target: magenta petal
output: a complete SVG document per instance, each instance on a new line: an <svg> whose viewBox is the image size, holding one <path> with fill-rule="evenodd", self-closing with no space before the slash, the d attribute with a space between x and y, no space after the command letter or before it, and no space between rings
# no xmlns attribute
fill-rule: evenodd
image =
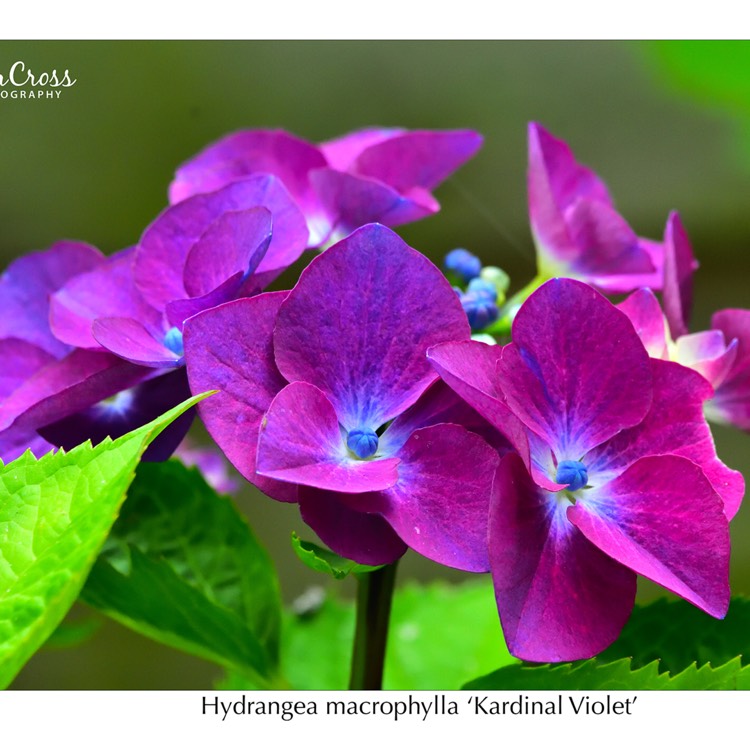
<svg viewBox="0 0 750 750"><path fill-rule="evenodd" d="M499 389L496 371L502 349L498 346L491 346L475 341L449 343L433 347L428 350L428 358L443 380L449 386L503 435L528 464L529 448L525 427L506 405L502 393Z"/></svg>
<svg viewBox="0 0 750 750"><path fill-rule="evenodd" d="M92 333L92 322L98 318L115 317L131 318L149 327L159 326L161 319L160 314L144 300L134 285L133 269L134 247L117 254L95 269L74 277L50 298L50 324L53 331L60 340L77 347L95 349L101 346Z"/></svg>
<svg viewBox="0 0 750 750"><path fill-rule="evenodd" d="M703 403L711 394L710 385L698 373L675 363L652 359L654 394L651 408L641 423L618 434L604 444L592 450L586 457L590 483L599 486L620 474L629 466L643 457L665 454L681 456L699 465L724 502L726 516L731 519L737 512L744 493L744 481L742 475L724 465L717 457L712 435L703 415Z"/></svg>
<svg viewBox="0 0 750 750"><path fill-rule="evenodd" d="M130 318L110 317L95 320L92 326L92 333L96 341L106 349L131 362L150 367L174 367L182 364L182 356L169 349L139 322Z"/></svg>
<svg viewBox="0 0 750 750"><path fill-rule="evenodd" d="M196 195L166 209L145 231L139 243L134 269L136 284L148 302L161 311L168 302L190 296L185 289L183 275L188 253L212 223L225 213L259 207L267 208L273 214L273 237L267 252L256 271L270 277L279 273L298 258L306 246L308 234L304 217L279 179L271 175L259 174L240 180L212 193Z"/></svg>
<svg viewBox="0 0 750 750"><path fill-rule="evenodd" d="M693 285L693 274L698 265L694 257L689 239L677 212L672 212L668 219L665 231L664 244L663 295L664 311L669 325L672 338L675 339L688 333L688 323L692 307Z"/></svg>
<svg viewBox="0 0 750 750"><path fill-rule="evenodd" d="M589 449L642 420L650 405L652 394L649 358L628 318L592 288L580 282L568 279L554 279L547 282L529 297L516 316L513 326L513 343L504 347L498 369L501 385L509 406L520 419L555 451L558 460L569 459L577 460Z"/></svg>
<svg viewBox="0 0 750 750"><path fill-rule="evenodd" d="M210 293L238 272L248 276L255 270L263 258L271 241L272 215L267 208L258 207L240 211L227 212L214 221L189 251L186 259L184 273L185 288L192 298Z"/></svg>
<svg viewBox="0 0 750 750"><path fill-rule="evenodd" d="M450 131L415 131L402 133L369 146L362 151L349 168L353 173L374 178L393 187L401 192L405 192L415 187L431 190L435 188L467 161L475 155L484 140L478 132L467 130Z"/></svg>
<svg viewBox="0 0 750 750"><path fill-rule="evenodd" d="M208 431L229 460L245 478L271 497L286 502L296 502L296 487L260 476L256 472L256 454L261 421L276 394L287 384L275 365L272 348L272 333L279 306L286 296L287 292L276 292L231 302L206 311L188 320L184 328L184 343L187 372L192 392L198 393L216 389L220 392L198 404L198 411Z"/></svg>
<svg viewBox="0 0 750 750"><path fill-rule="evenodd" d="M287 386L274 398L261 424L258 446L257 470L261 475L282 481L345 493L362 493L392 487L398 479L398 458L377 458L373 460L358 460L349 453L334 407L321 390L306 382L294 382Z"/></svg>
<svg viewBox="0 0 750 750"><path fill-rule="evenodd" d="M310 178L325 212L338 233L345 234L368 223L378 222L387 226L396 226L418 220L437 212L439 208L437 201L427 192L416 190L406 196L394 188L374 179L328 169L319 169L310 174Z"/></svg>
<svg viewBox="0 0 750 750"><path fill-rule="evenodd" d="M667 358L667 343L665 319L658 301L652 291L646 287L635 291L616 307L628 316L650 357L660 359Z"/></svg>
<svg viewBox="0 0 750 750"><path fill-rule="evenodd" d="M320 149L327 160L329 166L338 171L347 171L358 156L367 148L404 132L401 128L370 128L352 132L338 138L319 144Z"/></svg>
<svg viewBox="0 0 750 750"><path fill-rule="evenodd" d="M651 273L655 270L648 253L640 247L638 238L622 217L608 204L578 197L564 212L565 220L572 240L578 249L577 257L571 264L572 271L584 277Z"/></svg>
<svg viewBox="0 0 750 750"><path fill-rule="evenodd" d="M603 553L583 536L566 518L564 510L566 502L562 497L536 487L519 457L510 453L502 461L496 477L490 516L489 545L493 582L505 639L512 654L527 661L565 661L592 657L612 643L618 636L632 609L636 591L636 575Z"/></svg>
<svg viewBox="0 0 750 750"><path fill-rule="evenodd" d="M499 460L497 453L479 436L455 424L437 424L415 431L397 454L401 462L398 469L398 484L380 494L384 501L381 513L405 542L422 555L441 564L467 571L482 572L489 570L487 543L487 524L493 479Z"/></svg>
<svg viewBox="0 0 750 750"><path fill-rule="evenodd" d="M373 513L365 513L356 511L343 501L341 494L302 486L299 493L299 502L302 518L318 535L322 541L336 553L363 565L385 565L396 561L406 552L407 546L380 515Z"/></svg>
<svg viewBox="0 0 750 750"><path fill-rule="evenodd" d="M728 309L717 312L712 318L712 328L722 331L727 342L737 340L737 352L733 366L717 389L713 398L707 405L708 412L712 418L735 425L744 430L750 430L750 310L738 309Z"/></svg>
<svg viewBox="0 0 750 750"><path fill-rule="evenodd" d="M424 354L429 347L442 342L469 338L469 325L457 296L439 270L423 256L409 247L394 233L383 226L370 225L360 229L312 261L280 309L274 339L274 350L279 371L290 381L300 380L318 386L332 402L344 429L367 427L375 429L410 406L437 377ZM361 280L353 285L352 278Z"/></svg>
<svg viewBox="0 0 750 750"><path fill-rule="evenodd" d="M179 167L169 190L170 202L175 203L197 194L215 191L230 183L257 173L273 174L281 180L305 213L314 201L307 178L308 173L312 170L326 166L326 161L319 148L282 130L247 130L230 134L208 147Z"/></svg>
<svg viewBox="0 0 750 750"><path fill-rule="evenodd" d="M719 387L729 375L738 355L739 345L738 339L733 339L727 346L722 330L710 330L682 336L675 342L676 348L675 360L699 373L708 380L715 389Z"/></svg>
<svg viewBox="0 0 750 750"><path fill-rule="evenodd" d="M43 367L55 361L55 357L44 349L21 339L8 338L0 340L0 362L3 366L0 370L0 398L5 398Z"/></svg>
<svg viewBox="0 0 750 750"><path fill-rule="evenodd" d="M127 362L107 352L75 350L61 360L53 362L39 370L12 393L0 406L0 431L13 424L19 427L34 429L74 414L139 383L151 375L153 371Z"/></svg>
<svg viewBox="0 0 750 750"><path fill-rule="evenodd" d="M25 340L60 358L69 351L69 347L54 336L49 327L49 297L70 279L78 274L92 270L104 261L102 254L95 248L85 243L62 241L56 243L46 251L29 254L14 261L0 277L0 339L12 337Z"/></svg>
<svg viewBox="0 0 750 750"><path fill-rule="evenodd" d="M54 446L46 441L33 430L18 429L13 427L0 432L0 461L7 464L19 457L28 450L37 458L38 458L53 450Z"/></svg>
<svg viewBox="0 0 750 750"><path fill-rule="evenodd" d="M567 511L568 517L591 542L620 563L660 584L716 617L724 617L729 603L729 561L730 543L728 523L721 500L698 466L684 458L666 455L643 458L605 486L585 491L585 497Z"/></svg>

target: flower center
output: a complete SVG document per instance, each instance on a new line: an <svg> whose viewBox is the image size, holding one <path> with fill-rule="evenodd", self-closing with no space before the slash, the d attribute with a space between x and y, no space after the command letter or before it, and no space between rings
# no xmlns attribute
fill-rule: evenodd
<svg viewBox="0 0 750 750"><path fill-rule="evenodd" d="M582 488L588 483L588 475L587 470L582 462L571 460L563 460L558 465L555 480L558 484L564 484L568 485L567 489L573 492Z"/></svg>
<svg viewBox="0 0 750 750"><path fill-rule="evenodd" d="M363 459L369 458L375 454L378 448L379 441L376 432L369 428L355 428L348 433L347 440L347 446L358 458Z"/></svg>
<svg viewBox="0 0 750 750"><path fill-rule="evenodd" d="M172 327L166 332L164 339L164 346L171 351L180 357L184 356L183 335L181 331L176 327Z"/></svg>

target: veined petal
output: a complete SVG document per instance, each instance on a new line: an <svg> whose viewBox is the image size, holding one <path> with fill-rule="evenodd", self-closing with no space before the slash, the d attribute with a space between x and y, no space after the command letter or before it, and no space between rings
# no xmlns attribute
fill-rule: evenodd
<svg viewBox="0 0 750 750"><path fill-rule="evenodd" d="M338 554L363 565L385 565L396 561L406 552L407 546L398 536L383 517L376 513L366 513L355 510L344 500L346 496L336 492L326 491L311 487L299 486L299 502L302 518L316 533L325 544Z"/></svg>
<svg viewBox="0 0 750 750"><path fill-rule="evenodd" d="M618 636L632 609L636 591L636 576L624 566L607 556L581 534L565 517L565 507L568 503L560 493L548 493L535 485L519 457L510 453L501 462L495 482L489 527L490 561L496 598L504 635L510 651L519 658L530 661L566 661L592 657L612 643Z"/></svg>
<svg viewBox="0 0 750 750"><path fill-rule="evenodd" d="M363 427L375 429L410 406L437 377L424 355L428 347L442 342L469 338L469 326L458 299L445 278L431 262L409 247L394 233L378 224L362 228L315 259L302 273L298 283L280 309L274 335L274 351L279 371L290 381L300 380L318 386L333 403L339 419L346 430Z"/></svg>
<svg viewBox="0 0 750 750"><path fill-rule="evenodd" d="M203 312L187 321L184 328L184 342L186 366L191 389L195 393L216 389L220 392L198 404L198 411L208 431L229 460L246 479L275 499L287 502L296 502L296 487L260 476L255 472L259 426L274 397L288 383L278 371L273 358L272 333L278 309L288 292L274 292L231 302Z"/></svg>
<svg viewBox="0 0 750 750"><path fill-rule="evenodd" d="M135 283L148 302L159 310L163 310L168 302L190 296L185 288L183 274L189 251L213 222L226 212L264 207L273 214L273 239L263 259L256 270L257 275L263 274L268 281L297 259L306 246L308 237L307 227L303 216L279 178L266 174L257 174L245 179L236 181L212 193L195 195L163 211L145 231L139 243L134 266Z"/></svg>
<svg viewBox="0 0 750 750"><path fill-rule="evenodd" d="M742 475L724 465L717 457L712 435L703 415L703 403L711 396L711 388L708 382L696 372L675 363L651 359L654 389L652 405L646 416L639 424L616 435L608 441L589 452L586 457L590 483L598 487L621 474L632 464L643 457L667 454L681 456L699 465L723 501L726 515L730 519L736 514L744 493L744 481Z"/></svg>
<svg viewBox="0 0 750 750"><path fill-rule="evenodd" d="M579 460L589 449L642 420L649 408L652 396L651 373L648 356L628 318L588 285L569 279L555 279L546 283L530 296L518 312L513 325L513 342L503 348L498 368L500 383L509 407L525 425L543 439L555 452L558 459Z"/></svg>
<svg viewBox="0 0 750 750"><path fill-rule="evenodd" d="M350 172L374 178L393 187L400 192L405 192L415 187L432 190L445 180L462 165L476 154L484 140L479 133L469 130L449 131L414 131L397 134L365 147L349 167Z"/></svg>
<svg viewBox="0 0 750 750"><path fill-rule="evenodd" d="M594 545L619 562L669 589L715 617L724 617L729 604L729 530L721 499L697 465L682 457L665 455L648 457L639 460L605 486L587 490L584 498L567 510L568 517Z"/></svg>
<svg viewBox="0 0 750 750"><path fill-rule="evenodd" d="M369 147L404 132L401 128L368 128L352 132L340 137L318 144L327 161L329 166L338 171L347 171L358 156Z"/></svg>
<svg viewBox="0 0 750 750"><path fill-rule="evenodd" d="M13 338L0 339L0 360L3 364L0 373L0 398L5 398L39 370L55 361L55 357L44 349L21 339Z"/></svg>
<svg viewBox="0 0 750 750"><path fill-rule="evenodd" d="M699 265L695 259L689 239L677 212L672 212L669 216L665 230L664 241L663 298L664 310L669 326L672 338L675 339L688 333L688 323L692 308L693 286L693 274Z"/></svg>
<svg viewBox="0 0 750 750"><path fill-rule="evenodd" d="M398 480L398 459L387 457L381 458L376 455L373 460L358 460L349 453L334 407L321 390L308 383L296 381L286 386L273 400L261 423L258 445L257 470L261 475L275 479L337 492L360 493L392 487Z"/></svg>
<svg viewBox="0 0 750 750"><path fill-rule="evenodd" d="M739 341L735 338L727 345L722 330L710 330L681 336L675 343L675 360L679 363L694 370L702 375L710 382L714 389L719 388L731 371L737 357L739 348Z"/></svg>
<svg viewBox="0 0 750 750"><path fill-rule="evenodd" d="M50 330L49 321L50 296L76 275L92 270L105 261L104 256L95 248L85 243L66 241L54 243L48 250L29 254L15 260L0 277L0 339L12 337L25 340L44 349L56 357L63 357L71 348L56 338Z"/></svg>
<svg viewBox="0 0 750 750"><path fill-rule="evenodd" d="M641 288L632 293L616 307L628 316L650 357L661 359L668 358L666 321L658 301L650 288Z"/></svg>
<svg viewBox="0 0 750 750"><path fill-rule="evenodd" d="M712 328L722 331L727 341L737 340L737 353L733 366L707 405L707 412L712 419L733 424L744 430L750 430L750 310L738 309L728 309L717 312L712 318Z"/></svg>
<svg viewBox="0 0 750 750"><path fill-rule="evenodd" d="M441 564L467 571L482 572L489 570L487 543L487 527L492 484L499 458L497 453L479 436L455 424L437 424L414 431L397 455L400 460L397 484L378 494L383 502L379 510L405 543L422 555Z"/></svg>
<svg viewBox="0 0 750 750"><path fill-rule="evenodd" d="M213 222L188 252L184 272L185 289L191 297L203 296L215 290L238 272L247 277L254 272L265 255L271 241L272 214L266 207L257 207L239 211L225 212Z"/></svg>
<svg viewBox="0 0 750 750"><path fill-rule="evenodd" d="M169 348L141 323L131 318L117 317L106 317L95 320L92 325L92 333L94 338L102 347L131 362L149 367L175 367L183 364L183 356Z"/></svg>

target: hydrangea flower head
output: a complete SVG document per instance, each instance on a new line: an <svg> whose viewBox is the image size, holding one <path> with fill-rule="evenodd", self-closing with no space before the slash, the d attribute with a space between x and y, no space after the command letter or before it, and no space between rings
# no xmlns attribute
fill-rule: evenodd
<svg viewBox="0 0 750 750"><path fill-rule="evenodd" d="M533 661L557 661L586 658L598 653L617 637L633 606L637 573L652 579L713 615L722 618L728 605L729 519L736 513L744 490L742 477L719 462L701 408L712 390L702 377L677 364L650 359L627 317L593 289L572 279L551 280L530 296L515 318L512 343L500 348L469 342L434 347L429 355L449 385L509 437L517 451L503 458L496 481L490 520L490 557L498 607L509 647L516 656Z"/></svg>
<svg viewBox="0 0 750 750"><path fill-rule="evenodd" d="M303 518L334 551L364 564L393 562L409 546L442 563L469 570L487 570L486 519L497 453L477 434L466 428L483 421L440 384L424 353L433 344L470 338L469 327L458 298L438 269L386 227L368 224L309 263L291 293L272 293L228 303L191 318L185 326L185 352L191 386L196 392L209 384L220 391L200 413L210 433L241 474L274 498L299 502Z"/></svg>
<svg viewBox="0 0 750 750"><path fill-rule="evenodd" d="M528 132L529 148L528 181L529 212L532 231L537 250L538 271L545 278L563 276L580 279L610 292L626 292L642 286L661 289L661 269L663 262L663 251L660 244L638 237L616 210L605 184L589 169L577 163L571 150L564 142L554 137L537 123L530 123Z"/></svg>
<svg viewBox="0 0 750 750"><path fill-rule="evenodd" d="M206 148L179 168L169 191L171 203L177 203L197 194L212 191L257 173L271 174L280 178L305 216L310 234L309 244L312 248L339 239L360 226L372 222L395 226L423 218L438 211L440 206L430 192L477 152L483 140L474 131L407 131L397 128L371 128L350 133L339 138L316 145L281 130L246 130L231 134Z"/></svg>

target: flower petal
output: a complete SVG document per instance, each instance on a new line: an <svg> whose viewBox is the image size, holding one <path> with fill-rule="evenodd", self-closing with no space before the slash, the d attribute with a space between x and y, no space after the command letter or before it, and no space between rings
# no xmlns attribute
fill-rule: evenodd
<svg viewBox="0 0 750 750"><path fill-rule="evenodd" d="M280 309L274 339L274 351L279 370L289 381L300 380L318 386L334 404L339 419L346 430L362 427L375 429L410 406L437 377L425 356L426 349L438 343L469 338L470 330L459 301L446 279L432 263L404 243L395 233L379 225L370 225L362 228L315 259L302 273L298 283Z"/></svg>
<svg viewBox="0 0 750 750"><path fill-rule="evenodd" d="M106 317L95 320L92 325L92 333L94 338L102 347L131 362L149 367L173 367L181 365L183 361L182 355L173 351L165 346L155 335L136 319L121 317Z"/></svg>
<svg viewBox="0 0 750 750"><path fill-rule="evenodd" d="M649 408L652 392L649 358L628 318L588 285L569 279L554 279L546 283L530 296L518 312L513 325L513 343L503 348L498 370L501 386L512 411L554 450L558 459L578 460L589 449L642 420Z"/></svg>
<svg viewBox="0 0 750 750"><path fill-rule="evenodd" d="M587 490L583 499L567 510L568 517L592 543L614 559L676 593L715 617L724 617L729 604L729 560L730 544L728 523L721 500L698 466L683 457L663 455L643 458L603 487Z"/></svg>
<svg viewBox="0 0 750 750"><path fill-rule="evenodd" d="M330 167L339 171L347 171L358 156L369 147L404 132L402 128L369 128L352 132L340 137L318 144Z"/></svg>
<svg viewBox="0 0 750 750"><path fill-rule="evenodd" d="M0 339L10 337L22 339L42 348L57 357L62 357L69 351L69 347L54 336L49 327L49 296L76 275L92 270L104 261L104 256L95 248L85 243L62 241L54 244L48 250L29 254L14 261L0 277Z"/></svg>
<svg viewBox="0 0 750 750"><path fill-rule="evenodd" d="M398 479L398 458L377 458L373 460L358 460L349 453L333 406L320 389L308 383L298 381L288 385L274 398L261 424L258 445L257 470L261 475L275 479L337 492L356 493L385 489L394 485Z"/></svg>
<svg viewBox="0 0 750 750"><path fill-rule="evenodd" d="M693 274L699 265L695 259L689 239L677 212L672 212L668 218L664 237L663 298L664 310L669 326L672 338L675 339L688 333L688 323L692 308L693 286Z"/></svg>
<svg viewBox="0 0 750 750"><path fill-rule="evenodd" d="M668 357L666 322L658 301L650 288L641 288L631 294L616 307L628 316L650 357L664 359Z"/></svg>
<svg viewBox="0 0 750 750"><path fill-rule="evenodd" d="M697 373L678 364L659 360L651 360L654 388L652 406L641 423L620 433L587 454L586 459L590 483L599 486L625 471L627 467L646 456L669 454L685 457L699 466L723 500L727 517L731 519L737 512L744 493L744 481L740 473L725 466L717 457L712 435L703 415L703 404L711 393L710 384Z"/></svg>
<svg viewBox="0 0 750 750"><path fill-rule="evenodd" d="M632 609L636 591L636 575L603 553L583 536L565 517L564 506L558 504L560 496L544 491L535 485L519 457L511 453L501 461L496 479L490 516L489 545L493 582L505 639L512 654L527 661L565 661L592 657L612 643L618 636Z"/></svg>
<svg viewBox="0 0 750 750"><path fill-rule="evenodd" d="M214 221L227 212L263 206L273 214L273 237L267 252L254 274L267 283L298 258L307 244L308 233L304 217L279 179L269 174L258 174L251 177L234 182L213 193L196 195L164 210L145 231L140 240L135 260L134 272L136 285L149 303L159 310L163 310L168 302L190 296L185 288L183 275L188 252Z"/></svg>
<svg viewBox="0 0 750 750"><path fill-rule="evenodd" d="M383 504L377 509L405 542L422 555L441 564L467 571L482 572L489 570L487 543L487 526L492 484L499 456L482 438L460 426L452 424L437 424L414 431L397 455L400 460L397 485L378 494Z"/></svg>
<svg viewBox="0 0 750 750"><path fill-rule="evenodd" d="M245 276L254 272L263 258L271 241L272 213L262 206L240 211L225 212L210 225L188 252L184 272L185 289L191 297L203 296L215 290L238 272Z"/></svg>
<svg viewBox="0 0 750 750"><path fill-rule="evenodd" d="M406 552L407 547L384 519L376 513L367 513L356 511L343 501L340 493L325 491L310 487L301 486L299 490L299 501L302 518L335 553L364 565L385 565L396 561Z"/></svg>
<svg viewBox="0 0 750 750"><path fill-rule="evenodd" d="M198 404L198 411L208 431L229 460L245 478L271 497L286 502L296 502L296 488L290 484L261 477L256 472L256 454L261 421L274 397L288 383L277 370L273 357L272 334L279 307L288 292L274 292L231 302L206 311L188 320L184 328L184 342L186 366L192 393L216 390L220 392Z"/></svg>

